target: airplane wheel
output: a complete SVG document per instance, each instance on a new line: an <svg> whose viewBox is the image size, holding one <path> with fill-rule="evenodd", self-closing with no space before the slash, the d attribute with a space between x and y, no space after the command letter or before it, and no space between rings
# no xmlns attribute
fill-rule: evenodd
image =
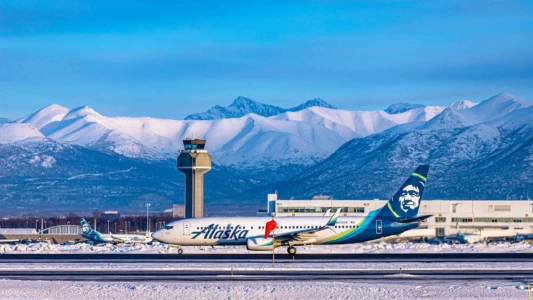
<svg viewBox="0 0 533 300"><path fill-rule="evenodd" d="M181 254L179 255L183 254L183 250L182 249L178 249L178 254Z"/></svg>
<svg viewBox="0 0 533 300"><path fill-rule="evenodd" d="M291 246L289 247L288 247L287 251L289 252L287 253L293 256L296 254L296 248Z"/></svg>

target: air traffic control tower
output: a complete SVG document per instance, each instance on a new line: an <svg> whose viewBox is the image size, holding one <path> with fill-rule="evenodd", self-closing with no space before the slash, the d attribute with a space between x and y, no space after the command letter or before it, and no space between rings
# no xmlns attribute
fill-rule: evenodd
<svg viewBox="0 0 533 300"><path fill-rule="evenodd" d="M202 218L204 215L204 174L211 169L211 158L205 148L206 140L194 139L183 140L184 150L181 150L177 160L177 167L179 171L183 172L185 176L185 180L184 184L185 196L184 200L185 204L185 218Z"/></svg>

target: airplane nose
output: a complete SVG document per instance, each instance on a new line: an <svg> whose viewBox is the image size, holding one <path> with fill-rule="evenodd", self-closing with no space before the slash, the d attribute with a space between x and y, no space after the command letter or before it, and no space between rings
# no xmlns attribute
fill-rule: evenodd
<svg viewBox="0 0 533 300"><path fill-rule="evenodd" d="M166 241L162 240L163 236L161 228L160 230L158 230L152 233L152 235L151 235L153 239L161 242L165 242Z"/></svg>

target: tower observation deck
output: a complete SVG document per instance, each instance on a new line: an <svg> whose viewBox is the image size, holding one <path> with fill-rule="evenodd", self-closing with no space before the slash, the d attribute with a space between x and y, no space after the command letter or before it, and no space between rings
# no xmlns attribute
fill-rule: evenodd
<svg viewBox="0 0 533 300"><path fill-rule="evenodd" d="M185 177L184 187L185 193L184 201L185 203L185 218L202 218L204 215L204 174L211 169L211 158L205 148L206 140L194 139L183 140L184 150L181 150L177 159L177 166L178 170L184 173Z"/></svg>

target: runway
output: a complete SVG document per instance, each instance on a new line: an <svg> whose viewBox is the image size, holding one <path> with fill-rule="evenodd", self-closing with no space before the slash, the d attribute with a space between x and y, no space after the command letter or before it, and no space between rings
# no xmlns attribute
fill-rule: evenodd
<svg viewBox="0 0 533 300"><path fill-rule="evenodd" d="M275 258L275 268L271 268L272 254L81 254L0 254L0 279L21 280L124 282L125 281L158 281L191 282L226 281L348 281L371 282L376 280L399 281L458 281L497 280L524 282L531 282L533 278L533 253L448 253L385 254L304 254L293 256L277 254Z"/></svg>
<svg viewBox="0 0 533 300"><path fill-rule="evenodd" d="M37 263L41 262L52 263L78 263L82 262L99 263L125 263L129 262L154 263L195 263L204 264L229 263L233 262L240 263L250 263L267 262L272 260L272 254L181 254L118 254L0 254L0 263ZM351 262L355 263L416 262L496 262L533 262L533 253L477 253L408 253L396 254L392 253L370 254L336 254L332 253L312 254L297 254L294 258L287 254L275 254L276 262L287 262L296 261L300 263L346 263Z"/></svg>
<svg viewBox="0 0 533 300"><path fill-rule="evenodd" d="M476 280L502 280L522 282L530 282L533 278L533 269L406 269L402 270L380 269L310 269L264 268L260 269L246 268L223 268L219 269L206 269L140 270L111 269L91 270L82 269L78 270L0 270L0 279L23 280L70 281L180 281L195 282L218 281L373 281L377 280L398 281L461 280L471 281Z"/></svg>

